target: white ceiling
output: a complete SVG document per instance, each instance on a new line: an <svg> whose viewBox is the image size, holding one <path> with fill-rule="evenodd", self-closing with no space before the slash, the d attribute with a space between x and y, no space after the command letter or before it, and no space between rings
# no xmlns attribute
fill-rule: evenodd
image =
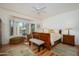
<svg viewBox="0 0 79 59"><path fill-rule="evenodd" d="M42 5L46 6L46 9L45 7L44 12L39 15L37 15L34 11L32 7L36 6L37 5L41 5L41 3L3 3L5 4L1 3L0 2L0 7L6 9L7 9L11 11L17 12L32 18L41 19L45 19L49 17L57 15L63 13L71 11L78 10L79 8L79 4L77 3L42 3Z"/></svg>

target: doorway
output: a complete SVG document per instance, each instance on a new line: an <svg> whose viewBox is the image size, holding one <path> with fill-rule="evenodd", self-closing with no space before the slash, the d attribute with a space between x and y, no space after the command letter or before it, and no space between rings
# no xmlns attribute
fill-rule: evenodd
<svg viewBox="0 0 79 59"><path fill-rule="evenodd" d="M0 18L0 49L2 46L2 29L1 31L2 27L2 22Z"/></svg>

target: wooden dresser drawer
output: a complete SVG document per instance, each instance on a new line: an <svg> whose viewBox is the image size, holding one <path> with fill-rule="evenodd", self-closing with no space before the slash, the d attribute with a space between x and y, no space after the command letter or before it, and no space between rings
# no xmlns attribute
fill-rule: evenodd
<svg viewBox="0 0 79 59"><path fill-rule="evenodd" d="M74 35L63 35L63 43L70 44L71 45L75 45L75 43L74 39L75 39Z"/></svg>

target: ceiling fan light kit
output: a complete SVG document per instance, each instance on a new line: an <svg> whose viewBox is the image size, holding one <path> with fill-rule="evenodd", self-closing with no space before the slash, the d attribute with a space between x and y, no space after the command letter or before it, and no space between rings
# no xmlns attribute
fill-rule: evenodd
<svg viewBox="0 0 79 59"><path fill-rule="evenodd" d="M46 8L46 6L41 5L37 6L39 5L31 7L33 8L34 12L36 12L36 14L41 14Z"/></svg>

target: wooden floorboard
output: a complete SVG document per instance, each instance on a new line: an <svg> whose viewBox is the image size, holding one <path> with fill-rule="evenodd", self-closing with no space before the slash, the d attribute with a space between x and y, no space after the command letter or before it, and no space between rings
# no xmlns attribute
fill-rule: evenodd
<svg viewBox="0 0 79 59"><path fill-rule="evenodd" d="M28 46L30 50L31 49L34 54L38 56L58 56L56 55L52 52L50 52L52 51L45 48L40 50L40 52L38 52L38 47L34 45L29 46L28 44L24 44L27 48ZM19 44L15 45L7 45L3 46L3 47L0 51L0 53L5 52L5 50L9 49L10 48L17 47L18 45ZM76 46L77 50L77 56L79 56L79 46ZM19 45L21 45L20 43Z"/></svg>

